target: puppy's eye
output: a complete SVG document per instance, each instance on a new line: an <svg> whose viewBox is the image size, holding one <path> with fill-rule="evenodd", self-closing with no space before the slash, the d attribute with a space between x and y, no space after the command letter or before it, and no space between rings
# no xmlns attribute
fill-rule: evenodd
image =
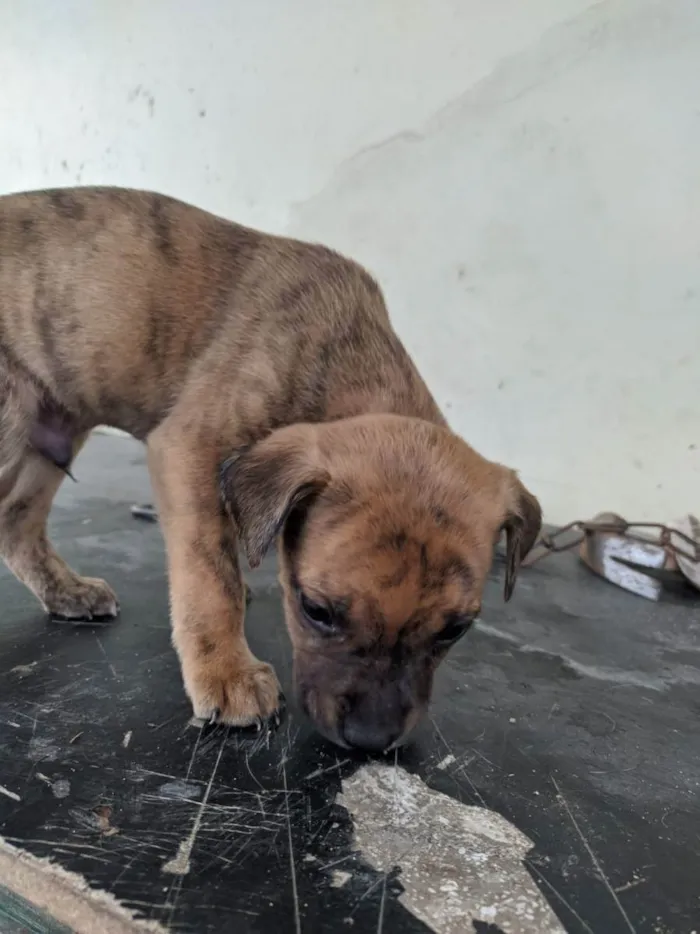
<svg viewBox="0 0 700 934"><path fill-rule="evenodd" d="M327 635L333 634L337 629L337 623L333 609L329 605L313 601L302 592L299 597L300 605L303 614L307 622L315 629L322 634Z"/></svg>
<svg viewBox="0 0 700 934"><path fill-rule="evenodd" d="M456 615L449 618L441 631L437 634L436 641L438 645L447 645L455 642L463 636L471 627L477 616L458 616Z"/></svg>

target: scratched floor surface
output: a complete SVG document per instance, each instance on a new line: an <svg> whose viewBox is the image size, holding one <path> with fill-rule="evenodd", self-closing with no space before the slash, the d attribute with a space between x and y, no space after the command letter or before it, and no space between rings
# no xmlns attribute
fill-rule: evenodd
<svg viewBox="0 0 700 934"><path fill-rule="evenodd" d="M0 569L0 836L37 856L48 857L112 894L135 913L173 931L295 934L352 931L538 934L545 930L593 934L689 934L700 925L700 606L679 595L656 607L593 578L568 555L524 573L512 604L502 605L496 567L479 628L455 650L439 676L431 717L406 749L379 770L361 757L348 757L319 739L293 708L275 735L254 737L223 730L204 733L187 725L189 715L169 637L162 547L158 528L131 519L129 505L150 498L141 449L129 441L97 435L75 466L79 484L65 484L53 518L53 535L66 559L86 574L106 576L121 595L122 617L116 624L94 628L49 624L23 589ZM271 563L250 578L255 594L247 627L255 654L274 662L289 697L291 664ZM408 826L414 826L416 847L400 848ZM480 856L477 838L489 844Z"/></svg>

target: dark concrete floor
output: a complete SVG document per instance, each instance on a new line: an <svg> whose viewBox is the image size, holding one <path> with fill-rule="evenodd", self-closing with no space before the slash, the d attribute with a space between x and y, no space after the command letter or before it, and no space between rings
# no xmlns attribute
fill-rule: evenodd
<svg viewBox="0 0 700 934"><path fill-rule="evenodd" d="M700 928L700 609L690 596L676 595L655 606L591 576L571 555L553 558L522 574L512 603L502 604L498 563L486 593L482 624L451 653L438 678L431 714L411 744L387 764L408 797L435 790L437 830L427 830L425 851L382 853L393 839L390 813L384 838L363 815L356 790L380 788L366 759L345 755L316 736L293 706L275 735L252 736L221 729L205 732L187 725L190 715L169 641L166 581L159 528L131 518L129 506L150 499L142 449L131 441L96 435L75 465L79 484L64 484L52 520L53 536L65 558L84 574L106 577L120 594L123 616L113 625L79 628L47 622L31 596L0 569L0 836L36 855L50 857L111 893L138 914L174 930L198 932L430 932L524 933L560 930L578 934L687 934ZM273 562L249 578L256 595L248 615L249 639L256 654L273 662L290 696L290 652L276 591ZM474 834L458 851L473 868L446 867L439 826L454 833L459 802ZM473 839L496 843L478 873ZM522 918L513 922L512 891L524 890ZM470 884L458 885L429 886L452 871ZM505 830L525 834L522 855ZM517 857L514 875L495 872Z"/></svg>

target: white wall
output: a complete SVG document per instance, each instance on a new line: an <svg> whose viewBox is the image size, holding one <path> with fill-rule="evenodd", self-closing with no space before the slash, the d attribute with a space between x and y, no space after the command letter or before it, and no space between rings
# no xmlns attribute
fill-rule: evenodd
<svg viewBox="0 0 700 934"><path fill-rule="evenodd" d="M395 322L455 428L484 453L516 467L540 496L552 522L611 508L631 517L669 518L700 507L700 7L696 0L204 0L32 0L31 4L0 0L0 191L63 184L115 183L161 190L249 224L327 242L363 260L383 282Z"/></svg>

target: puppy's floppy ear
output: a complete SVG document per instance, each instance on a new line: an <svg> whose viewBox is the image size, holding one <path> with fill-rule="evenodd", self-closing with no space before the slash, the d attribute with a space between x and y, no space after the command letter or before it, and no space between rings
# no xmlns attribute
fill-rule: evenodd
<svg viewBox="0 0 700 934"><path fill-rule="evenodd" d="M251 568L257 567L293 509L323 489L330 482L330 473L323 467L317 439L318 431L316 426L301 424L279 429L260 442L236 453L222 464L220 479L223 501L236 523L243 547Z"/></svg>
<svg viewBox="0 0 700 934"><path fill-rule="evenodd" d="M533 546L540 532L542 521L542 514L539 502L525 487L513 472L511 488L511 505L503 526L506 533L506 569L504 589L504 598L506 602L511 599L521 562Z"/></svg>

